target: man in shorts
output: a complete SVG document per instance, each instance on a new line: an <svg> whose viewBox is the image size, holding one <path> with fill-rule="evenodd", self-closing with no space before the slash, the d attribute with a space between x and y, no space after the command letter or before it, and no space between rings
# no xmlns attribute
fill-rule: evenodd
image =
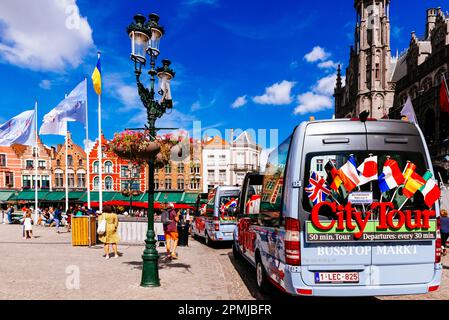
<svg viewBox="0 0 449 320"><path fill-rule="evenodd" d="M170 224L164 226L164 230L166 246L167 254L169 256L173 259L178 259L176 252L177 247L179 238L177 228L177 223L179 222L179 218L175 210L175 207L173 203L169 203L168 208Z"/></svg>

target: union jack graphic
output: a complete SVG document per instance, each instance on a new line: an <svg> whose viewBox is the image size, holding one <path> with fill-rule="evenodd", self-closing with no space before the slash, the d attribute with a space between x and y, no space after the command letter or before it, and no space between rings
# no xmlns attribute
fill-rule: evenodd
<svg viewBox="0 0 449 320"><path fill-rule="evenodd" d="M305 190L308 195L308 196L313 203L315 205L319 203L324 202L327 196L331 194L331 191L327 185L325 180L321 177L315 172L312 172L312 173L309 180L309 184Z"/></svg>

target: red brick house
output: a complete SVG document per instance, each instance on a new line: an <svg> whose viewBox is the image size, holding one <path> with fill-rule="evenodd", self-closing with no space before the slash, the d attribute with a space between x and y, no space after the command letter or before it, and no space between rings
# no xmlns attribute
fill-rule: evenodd
<svg viewBox="0 0 449 320"><path fill-rule="evenodd" d="M103 157L102 161L103 165L103 190L107 192L112 191L119 192L129 187L131 180L133 180L133 188L140 191L145 192L147 188L146 185L146 180L145 169L143 166L140 168L135 168L133 173L134 179L131 179L131 172L132 167L128 160L122 159L116 156L113 152L105 151L105 147L110 141L103 136L102 135ZM90 180L89 185L91 191L98 191L100 186L98 148L99 150L99 140L97 139L93 148L89 154L89 160Z"/></svg>

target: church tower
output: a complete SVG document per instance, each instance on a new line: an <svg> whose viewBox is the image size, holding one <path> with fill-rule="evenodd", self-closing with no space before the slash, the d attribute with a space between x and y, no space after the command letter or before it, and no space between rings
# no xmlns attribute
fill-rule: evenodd
<svg viewBox="0 0 449 320"><path fill-rule="evenodd" d="M351 60L346 71L346 86L340 89L336 88L337 94L343 96L342 100L336 103L336 117L358 116L362 111L369 111L370 117L381 118L388 114L388 110L393 106L394 96L394 86L391 82L392 65L391 64L390 27L389 12L390 0L355 0L354 5L356 12L355 41L353 48L351 48Z"/></svg>
<svg viewBox="0 0 449 320"><path fill-rule="evenodd" d="M389 12L390 0L355 0L355 7L357 14L358 33L355 40L355 45L359 58L359 73L358 94L356 110L356 114L366 110L370 112L370 116L377 118L381 118L388 113L388 109L393 106L394 94L394 87L390 84L391 74L390 22L389 19Z"/></svg>

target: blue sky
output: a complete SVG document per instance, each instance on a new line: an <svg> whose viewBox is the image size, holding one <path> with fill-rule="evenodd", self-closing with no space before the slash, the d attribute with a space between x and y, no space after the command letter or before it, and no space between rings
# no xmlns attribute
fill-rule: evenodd
<svg viewBox="0 0 449 320"><path fill-rule="evenodd" d="M296 125L312 116L322 120L333 116L333 101L331 97L337 63L348 64L349 47L353 42L355 15L352 0L340 1L315 1L281 0L277 1L245 0L138 0L131 1L89 0L2 0L0 6L0 90L2 98L0 106L0 123L23 111L32 108L36 98L39 102L39 120L85 77L89 79L95 65L97 49L102 51L103 83L103 129L107 137L128 127L139 127L144 124L145 115L136 90L132 64L129 59L130 43L125 31L136 13L148 14L154 12L159 14L167 32L161 43L161 58L171 59L177 75L171 87L175 105L173 112L157 123L162 127L182 127L190 131L194 121L200 121L203 129L213 128L222 131L232 128L249 129L279 129L279 141L288 136ZM419 36L424 33L426 8L444 5L443 1L391 0L392 52L401 51L408 46L411 31L415 30ZM90 139L94 140L97 133L97 98L89 81ZM82 144L85 137L82 124L69 124L76 142ZM63 137L43 136L44 142L49 145L62 143Z"/></svg>

